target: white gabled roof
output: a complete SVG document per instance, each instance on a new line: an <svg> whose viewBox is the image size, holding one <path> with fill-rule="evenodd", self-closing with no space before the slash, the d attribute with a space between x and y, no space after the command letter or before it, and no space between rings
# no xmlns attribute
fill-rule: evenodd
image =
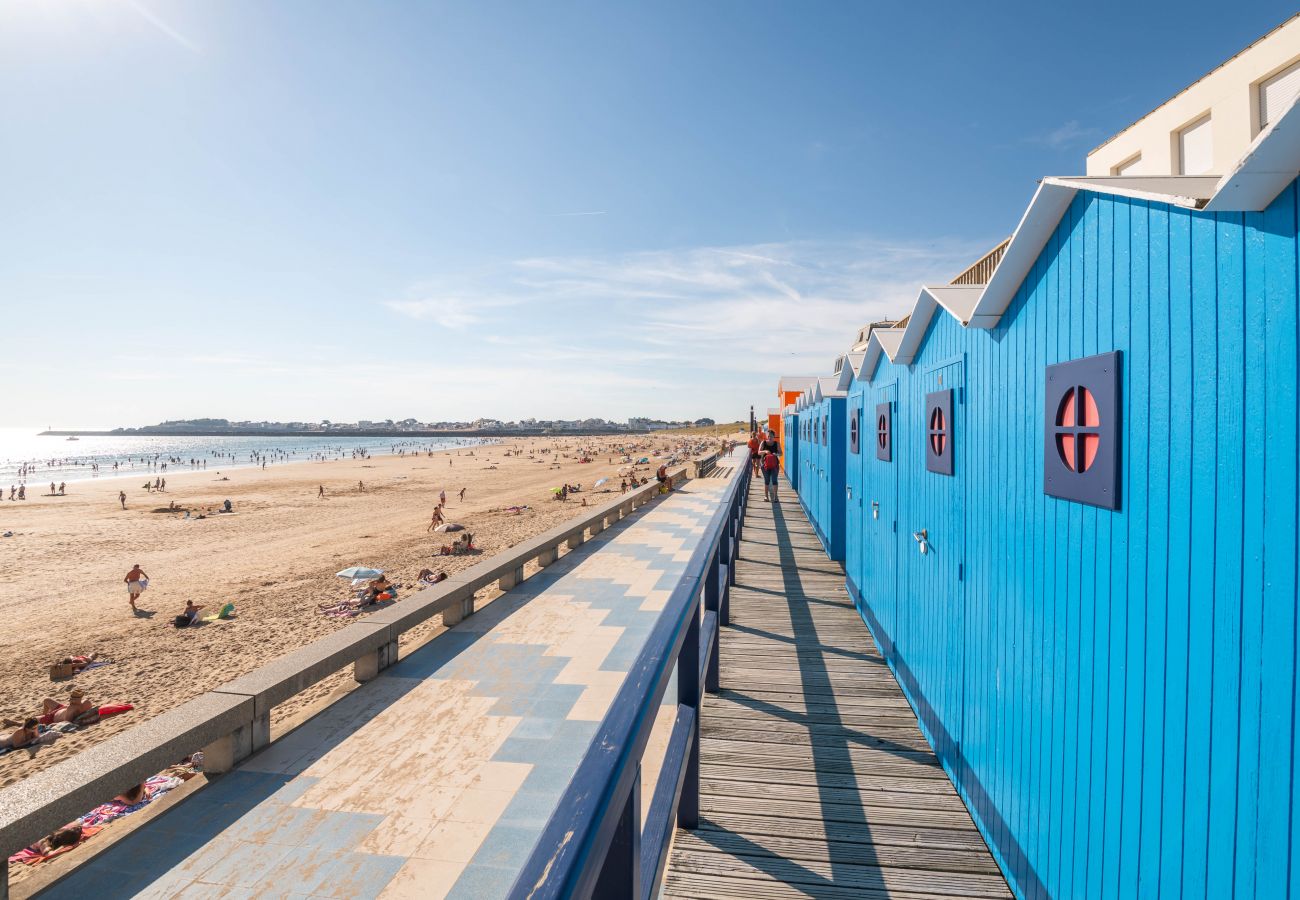
<svg viewBox="0 0 1300 900"><path fill-rule="evenodd" d="M816 376L783 376L779 379L778 386L778 391L782 393L794 391L804 391L816 381Z"/></svg>
<svg viewBox="0 0 1300 900"><path fill-rule="evenodd" d="M1160 202L1182 208L1210 211L1262 211L1300 174L1300 94L1285 112L1264 129L1232 171L1222 176L1072 176L1043 178L986 285L922 286L905 328L873 329L864 351L860 377L868 379L883 352L895 363L912 364L936 311L941 308L966 327L995 328L1079 190Z"/></svg>
<svg viewBox="0 0 1300 900"><path fill-rule="evenodd" d="M977 304L985 291L985 285L946 285L922 287L907 325L904 329L890 357L891 361L910 364L919 348L936 310L942 308L965 326L970 324Z"/></svg>
<svg viewBox="0 0 1300 900"><path fill-rule="evenodd" d="M819 377L817 387L818 391L817 396L818 401L834 397L844 397L847 395L845 390L839 388L840 377L835 375Z"/></svg>
<svg viewBox="0 0 1300 900"><path fill-rule="evenodd" d="M864 352L853 352L845 355L842 359L842 363L837 374L834 378L833 394L839 394L847 396L847 392L861 367L862 362L865 356Z"/></svg>
<svg viewBox="0 0 1300 900"><path fill-rule="evenodd" d="M1223 176L1204 208L1208 211L1262 210L1296 177L1297 160L1300 155L1300 95L1296 95L1286 112L1271 123L1262 131L1233 170Z"/></svg>
<svg viewBox="0 0 1300 900"><path fill-rule="evenodd" d="M870 381L870 373L874 371L880 356L883 352L892 361L896 355L899 344L906 328L878 328L873 330L868 341L858 376L860 380Z"/></svg>

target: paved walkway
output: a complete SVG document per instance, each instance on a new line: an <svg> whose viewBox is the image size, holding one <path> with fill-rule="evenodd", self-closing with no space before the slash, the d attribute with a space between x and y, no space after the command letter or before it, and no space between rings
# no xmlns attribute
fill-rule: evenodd
<svg viewBox="0 0 1300 900"><path fill-rule="evenodd" d="M336 703L236 769L122 840L54 887L47 897L179 897L489 898L505 896L568 782L699 539L727 481L701 478L607 530Z"/></svg>
<svg viewBox="0 0 1300 900"><path fill-rule="evenodd" d="M721 694L705 696L701 721L701 822L697 831L677 831L665 883L665 897L762 900L791 897L860 898L1011 897L984 842L919 729L913 713L847 595L842 567L829 560L788 484L783 485L783 503L765 504L757 481L751 489L730 603L731 625L721 631Z"/></svg>

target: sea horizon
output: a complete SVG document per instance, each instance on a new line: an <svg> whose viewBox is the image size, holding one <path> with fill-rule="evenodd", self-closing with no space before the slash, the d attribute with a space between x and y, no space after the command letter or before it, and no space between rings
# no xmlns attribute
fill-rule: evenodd
<svg viewBox="0 0 1300 900"><path fill-rule="evenodd" d="M485 445L496 441L482 437L395 438L391 436L360 437L231 435L227 436L89 435L72 442L64 437L42 435L25 427L0 427L0 487L23 485L40 490L52 483L134 477L144 474L156 477L195 471L215 471L240 468L261 467L263 458L268 465L347 458L360 450L372 456L445 451Z"/></svg>

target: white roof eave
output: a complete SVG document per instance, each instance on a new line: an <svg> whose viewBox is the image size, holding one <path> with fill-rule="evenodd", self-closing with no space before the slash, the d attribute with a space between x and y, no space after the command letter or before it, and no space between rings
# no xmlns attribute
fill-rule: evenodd
<svg viewBox="0 0 1300 900"><path fill-rule="evenodd" d="M1259 211L1265 209L1290 182L1296 178L1300 156L1300 95L1298 94L1284 113L1268 125L1260 134L1236 166L1220 180L1212 196L1203 208L1207 211Z"/></svg>
<svg viewBox="0 0 1300 900"><path fill-rule="evenodd" d="M860 372L873 372L882 351L895 363L909 365L915 360L936 310L941 308L966 327L989 329L995 327L1029 274L1078 191L1135 198L1193 210L1256 212L1265 209L1300 173L1300 94L1285 111L1261 133L1231 172L1222 176L1056 176L1042 179L987 284L929 286L921 287L905 329L874 329L864 351Z"/></svg>

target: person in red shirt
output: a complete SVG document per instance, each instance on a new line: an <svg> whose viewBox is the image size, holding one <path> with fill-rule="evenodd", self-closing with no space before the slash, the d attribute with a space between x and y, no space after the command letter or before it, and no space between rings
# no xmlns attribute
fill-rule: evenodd
<svg viewBox="0 0 1300 900"><path fill-rule="evenodd" d="M758 453L760 444L759 435L757 431L753 431L749 439L748 444L751 456L751 464L756 475L760 474Z"/></svg>
<svg viewBox="0 0 1300 900"><path fill-rule="evenodd" d="M757 458L764 480L764 499L769 502L776 502L779 471L780 446L774 431L768 430L766 439L760 444Z"/></svg>

